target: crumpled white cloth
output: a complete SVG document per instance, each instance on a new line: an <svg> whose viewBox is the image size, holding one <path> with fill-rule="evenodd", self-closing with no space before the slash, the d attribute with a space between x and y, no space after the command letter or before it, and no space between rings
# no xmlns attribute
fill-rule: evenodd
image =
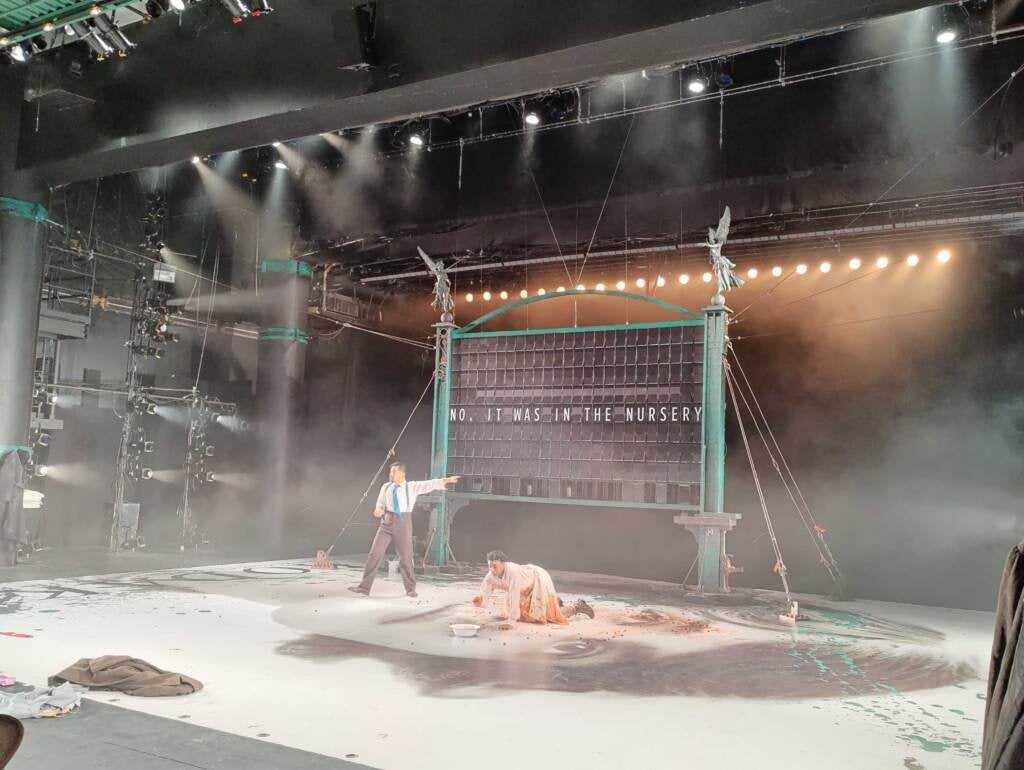
<svg viewBox="0 0 1024 770"><path fill-rule="evenodd" d="M30 690L14 693L0 693L0 714L9 715L19 719L26 719L52 715L54 709L69 711L81 705L81 692L68 682L57 687L45 688L36 687Z"/></svg>

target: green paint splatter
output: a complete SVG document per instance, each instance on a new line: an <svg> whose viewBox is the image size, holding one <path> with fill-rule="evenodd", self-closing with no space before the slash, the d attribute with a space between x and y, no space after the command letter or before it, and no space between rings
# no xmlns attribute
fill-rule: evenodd
<svg viewBox="0 0 1024 770"><path fill-rule="evenodd" d="M958 709L949 709L951 712L962 716L966 713L962 710Z"/></svg>
<svg viewBox="0 0 1024 770"><path fill-rule="evenodd" d="M907 736L911 739L918 741L923 749L926 751L934 753L941 753L945 751L947 747L946 744L940 742L928 740L916 734Z"/></svg>

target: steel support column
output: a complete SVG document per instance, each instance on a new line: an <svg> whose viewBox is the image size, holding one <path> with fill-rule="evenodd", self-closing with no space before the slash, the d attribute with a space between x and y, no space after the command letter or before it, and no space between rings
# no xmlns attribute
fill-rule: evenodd
<svg viewBox="0 0 1024 770"><path fill-rule="evenodd" d="M725 356L729 310L723 305L713 305L705 308L704 387L702 425L704 467L702 511L705 517L724 513L725 419ZM696 537L698 550L698 584L702 589L716 591L725 587L722 572L725 556L724 531L721 527L695 526L690 528Z"/></svg>

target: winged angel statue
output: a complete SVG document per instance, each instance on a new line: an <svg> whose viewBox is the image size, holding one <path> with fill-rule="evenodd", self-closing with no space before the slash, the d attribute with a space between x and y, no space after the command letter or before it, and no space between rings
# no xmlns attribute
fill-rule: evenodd
<svg viewBox="0 0 1024 770"><path fill-rule="evenodd" d="M419 255L435 278L434 296L432 307L442 313L441 319L445 324L453 321L454 302L451 295L451 282L447 275L443 262L439 260L435 261L425 253L423 249L417 246Z"/></svg>
<svg viewBox="0 0 1024 770"><path fill-rule="evenodd" d="M731 212L727 205L716 229L710 227L707 245L710 250L710 261L713 267L718 286L718 292L712 300L714 304L725 305L725 292L743 285L744 281L735 274L734 269L736 265L721 253L727 239L731 220Z"/></svg>

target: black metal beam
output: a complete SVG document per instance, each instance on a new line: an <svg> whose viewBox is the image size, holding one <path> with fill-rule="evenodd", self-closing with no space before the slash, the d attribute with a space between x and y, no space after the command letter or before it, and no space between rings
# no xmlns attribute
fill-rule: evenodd
<svg viewBox="0 0 1024 770"><path fill-rule="evenodd" d="M704 0L698 3L601 0L579 0L569 9L540 0L428 6L415 0L396 0L382 7L377 22L382 61L373 73L345 71L358 57L352 13L327 0L281 5L272 18L246 21L242 32L215 15L217 4L195 6L209 17L198 18L190 9L181 29L160 22L138 30L138 51L126 60L96 66L79 81L59 73L50 89L71 92L96 101L73 111L54 112L41 121L38 115L23 125L18 166L34 168L53 185L185 160L195 154L210 154L323 132L448 111L483 102L505 99L658 65L723 56L933 5L929 0Z"/></svg>

